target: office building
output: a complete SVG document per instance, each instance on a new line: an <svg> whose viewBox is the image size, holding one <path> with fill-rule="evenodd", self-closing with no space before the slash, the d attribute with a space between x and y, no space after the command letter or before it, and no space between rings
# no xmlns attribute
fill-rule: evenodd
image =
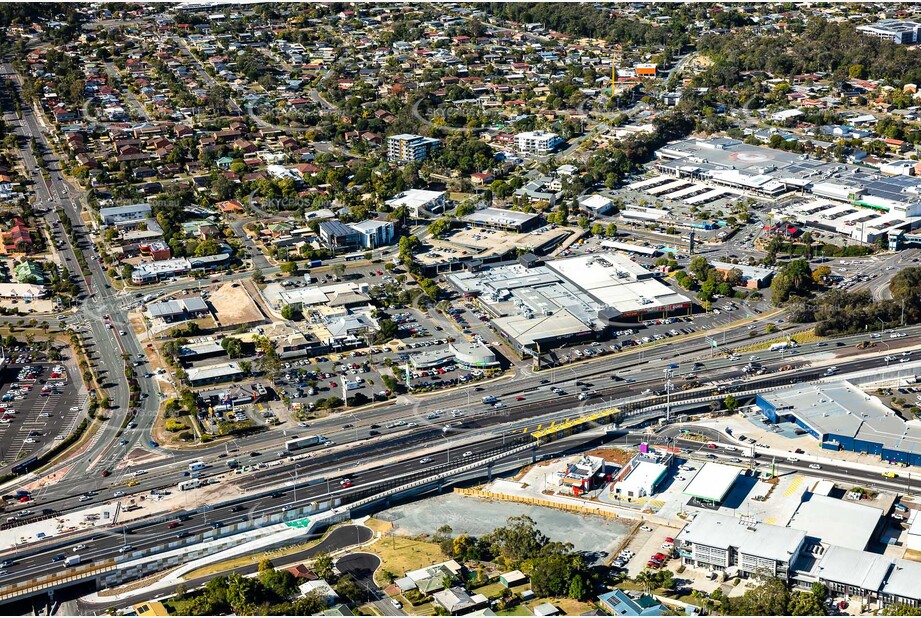
<svg viewBox="0 0 921 618"><path fill-rule="evenodd" d="M915 22L896 19L885 19L872 24L858 26L857 31L885 40L891 41L897 44L913 44L919 42L919 32L921 32L921 24Z"/></svg>

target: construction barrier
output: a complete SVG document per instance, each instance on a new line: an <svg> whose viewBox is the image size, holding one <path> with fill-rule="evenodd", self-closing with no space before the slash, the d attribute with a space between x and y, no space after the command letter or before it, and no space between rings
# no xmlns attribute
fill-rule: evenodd
<svg viewBox="0 0 921 618"><path fill-rule="evenodd" d="M595 515L613 519L620 519L617 514L601 509L600 507L592 508L585 506L564 503L524 496L516 496L469 488L454 488L454 492L464 495L485 499L514 502L555 509L588 515Z"/></svg>

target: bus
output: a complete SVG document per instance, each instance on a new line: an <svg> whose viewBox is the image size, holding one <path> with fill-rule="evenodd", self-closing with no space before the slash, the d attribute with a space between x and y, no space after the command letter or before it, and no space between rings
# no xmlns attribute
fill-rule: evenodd
<svg viewBox="0 0 921 618"><path fill-rule="evenodd" d="M326 442L326 438L320 435L319 435L289 440L285 443L286 450L290 452L294 451Z"/></svg>
<svg viewBox="0 0 921 618"><path fill-rule="evenodd" d="M356 261L361 260L365 258L365 252L360 252L356 253L348 254L343 256L344 261L348 262L351 261Z"/></svg>
<svg viewBox="0 0 921 618"><path fill-rule="evenodd" d="M201 460L193 462L188 465L190 472L195 472L203 470L208 466Z"/></svg>

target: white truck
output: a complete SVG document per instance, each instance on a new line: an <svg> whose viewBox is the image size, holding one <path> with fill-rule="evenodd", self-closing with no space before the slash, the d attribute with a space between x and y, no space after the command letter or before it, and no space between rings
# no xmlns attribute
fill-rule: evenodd
<svg viewBox="0 0 921 618"><path fill-rule="evenodd" d="M205 469L208 466L201 460L193 462L188 465L190 472L197 472Z"/></svg>
<svg viewBox="0 0 921 618"><path fill-rule="evenodd" d="M492 404L497 402L498 400L493 396L484 396L482 399L482 403L487 404Z"/></svg>
<svg viewBox="0 0 921 618"><path fill-rule="evenodd" d="M82 560L81 556L77 555L72 555L74 556L69 556L65 558L64 562L64 566L68 567L73 566L80 564Z"/></svg>
<svg viewBox="0 0 921 618"><path fill-rule="evenodd" d="M796 347L795 342L780 342L769 345L769 351L777 351L789 349Z"/></svg>

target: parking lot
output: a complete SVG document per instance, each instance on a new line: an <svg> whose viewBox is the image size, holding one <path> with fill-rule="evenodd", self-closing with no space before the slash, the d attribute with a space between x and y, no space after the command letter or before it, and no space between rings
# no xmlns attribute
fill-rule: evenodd
<svg viewBox="0 0 921 618"><path fill-rule="evenodd" d="M0 463L4 469L39 453L67 436L81 416L87 395L79 389L63 366L37 357L37 352L17 347L12 353L12 363L0 370Z"/></svg>

